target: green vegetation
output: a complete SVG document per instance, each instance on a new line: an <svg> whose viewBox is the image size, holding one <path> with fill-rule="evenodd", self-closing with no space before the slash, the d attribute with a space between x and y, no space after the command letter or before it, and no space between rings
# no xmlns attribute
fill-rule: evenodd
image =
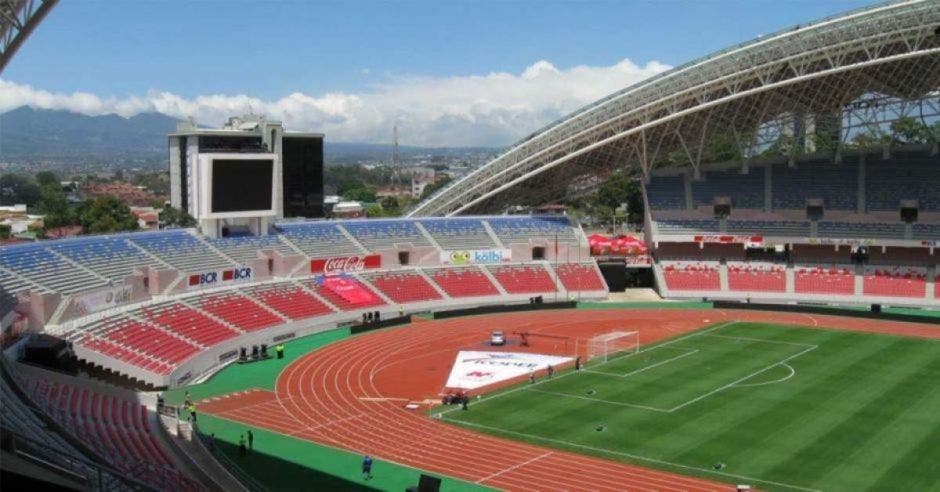
<svg viewBox="0 0 940 492"><path fill-rule="evenodd" d="M39 202L41 195L41 191L40 187L32 177L16 174L9 173L0 175L0 205L8 205L25 204L30 207L34 206Z"/></svg>
<svg viewBox="0 0 940 492"><path fill-rule="evenodd" d="M192 227L196 226L196 220L187 212L168 205L161 209L159 216L159 220L167 227Z"/></svg>
<svg viewBox="0 0 940 492"><path fill-rule="evenodd" d="M137 230L139 228L137 218L133 215L125 202L115 197L109 196L101 196L82 202L77 211L78 220L83 228L83 232L95 234Z"/></svg>
<svg viewBox="0 0 940 492"><path fill-rule="evenodd" d="M730 483L747 483L764 490L940 490L940 384L940 345L937 341L834 330L793 328L765 324L735 323L719 325L645 348L641 352L590 365L580 373L567 372L534 385L522 385L476 402L469 412L445 412L444 419L483 432Z"/></svg>

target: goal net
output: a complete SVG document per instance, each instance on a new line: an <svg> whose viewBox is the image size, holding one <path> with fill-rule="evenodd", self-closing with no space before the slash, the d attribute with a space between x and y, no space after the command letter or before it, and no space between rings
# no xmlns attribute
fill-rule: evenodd
<svg viewBox="0 0 940 492"><path fill-rule="evenodd" d="M614 331L593 337L587 340L586 347L586 355L588 361L596 359L606 361L623 356L637 353L639 350L639 333L636 331Z"/></svg>

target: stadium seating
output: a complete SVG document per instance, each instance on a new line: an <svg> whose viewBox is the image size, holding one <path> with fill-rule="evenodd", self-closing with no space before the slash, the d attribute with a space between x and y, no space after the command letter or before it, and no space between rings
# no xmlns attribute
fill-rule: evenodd
<svg viewBox="0 0 940 492"><path fill-rule="evenodd" d="M195 490L200 487L180 472L155 433L155 423L151 422L151 414L146 407L125 397L118 396L79 385L68 384L42 379L34 379L26 390L35 404L57 423L105 459L108 464L129 473L136 479L160 489Z"/></svg>
<svg viewBox="0 0 940 492"><path fill-rule="evenodd" d="M669 290L682 291L720 290L720 280L717 262L663 262L663 276Z"/></svg>
<svg viewBox="0 0 940 492"><path fill-rule="evenodd" d="M863 290L865 295L880 296L924 298L926 290L926 269L922 268L878 266L870 266L865 268L863 283Z"/></svg>
<svg viewBox="0 0 940 492"><path fill-rule="evenodd" d="M431 246L419 229L409 220L385 220L379 221L359 220L342 222L341 226L353 236L358 241L371 251L376 251L386 249L394 249L399 243L411 243L416 246Z"/></svg>
<svg viewBox="0 0 940 492"><path fill-rule="evenodd" d="M822 199L826 210L853 210L857 208L858 176L857 164L846 161L839 164L832 163L831 159L822 160L821 159L800 161L796 167L791 167L786 164L776 164L772 165L773 209L791 209L800 210L805 209L808 199Z"/></svg>
<svg viewBox="0 0 940 492"><path fill-rule="evenodd" d="M124 316L106 319L101 325L92 330L92 334L99 338L103 338L112 343L107 345L98 345L111 350L115 344L120 348L128 350L130 353L120 352L118 354L128 358L132 352L162 361L174 367L199 351L199 347L177 336L173 336L153 325ZM149 370L158 367L145 357L138 357L137 360L126 361ZM86 347L95 349L95 347L83 342Z"/></svg>
<svg viewBox="0 0 940 492"><path fill-rule="evenodd" d="M340 283L333 285L328 279L322 278L312 281L302 282L305 286L311 289L341 311L350 311L378 306L386 304L381 298L376 295L367 287L352 276L343 276Z"/></svg>
<svg viewBox="0 0 940 492"><path fill-rule="evenodd" d="M904 237L904 226L901 222L893 223L858 223L842 222L820 221L818 224L818 237L831 238L894 238L899 239Z"/></svg>
<svg viewBox="0 0 940 492"><path fill-rule="evenodd" d="M540 265L519 265L515 266L487 266L490 272L502 286L508 294L525 294L548 293L557 291L556 285L546 269Z"/></svg>
<svg viewBox="0 0 940 492"><path fill-rule="evenodd" d="M209 243L242 265L248 264L249 262L258 258L259 251L263 249L270 249L275 250L286 256L298 253L282 240L279 235L270 235L268 236L241 236L213 239L206 239Z"/></svg>
<svg viewBox="0 0 940 492"><path fill-rule="evenodd" d="M44 459L55 459L56 454L68 460L73 461L75 457L82 457L81 453L70 444L52 427L38 417L20 398L8 383L6 378L0 377L0 400L3 406L0 412L0 424L6 430L10 430L20 435L30 439L53 452L44 455Z"/></svg>
<svg viewBox="0 0 940 492"><path fill-rule="evenodd" d="M286 285L273 285L249 290L250 295L266 304L286 317L292 320L304 319L332 313L332 309L299 286L292 284Z"/></svg>
<svg viewBox="0 0 940 492"><path fill-rule="evenodd" d="M185 272L200 272L224 269L234 266L232 262L220 255L206 244L185 230L174 230L152 233L142 233L129 236L130 240L161 259L172 267Z"/></svg>
<svg viewBox="0 0 940 492"><path fill-rule="evenodd" d="M196 301L189 301L192 305L196 306L236 327L248 332L255 331L283 323L282 319L248 298L243 296L236 292L228 292L220 294L213 294L201 296Z"/></svg>
<svg viewBox="0 0 940 492"><path fill-rule="evenodd" d="M685 197L682 176L652 176L646 186L647 193L651 209L656 210L680 210L685 208Z"/></svg>
<svg viewBox="0 0 940 492"><path fill-rule="evenodd" d="M569 291L583 291L606 290L606 286L599 275L596 265L592 263L577 264L575 263L558 264L555 269L558 278L564 288Z"/></svg>
<svg viewBox="0 0 940 492"><path fill-rule="evenodd" d="M866 161L866 206L869 211L897 211L901 200L917 200L921 210L940 211L940 193L936 184L940 181L940 166L938 166L936 157L901 152L887 160L871 156Z"/></svg>
<svg viewBox="0 0 940 492"><path fill-rule="evenodd" d="M656 221L656 226L659 234L666 235L683 235L703 233L715 233L720 232L720 221L712 219L697 219L677 220L672 219L668 220L660 220Z"/></svg>
<svg viewBox="0 0 940 492"><path fill-rule="evenodd" d="M829 266L811 265L800 265L794 267L795 293L822 294L853 295L855 290L855 282L854 267L846 265L833 265Z"/></svg>
<svg viewBox="0 0 940 492"><path fill-rule="evenodd" d="M728 262L728 286L731 291L758 292L786 292L786 275L784 266L757 262Z"/></svg>
<svg viewBox="0 0 940 492"><path fill-rule="evenodd" d="M441 268L428 272L429 276L451 297L468 297L498 295L499 291L486 275L476 266L457 268Z"/></svg>
<svg viewBox="0 0 940 492"><path fill-rule="evenodd" d="M448 250L491 249L497 246L487 232L479 218L448 218L446 219L424 219L419 222L443 249Z"/></svg>
<svg viewBox="0 0 940 492"><path fill-rule="evenodd" d="M170 364L156 359L146 354L140 353L102 338L90 334L86 334L76 343L79 345L91 350L111 357L134 366L158 374L165 375L171 373L177 364Z"/></svg>
<svg viewBox="0 0 940 492"><path fill-rule="evenodd" d="M84 238L76 238L72 240L49 243L50 248L59 253L107 278L114 280L121 280L131 273L136 268L150 265L161 266L157 261L130 244L126 239L125 234L115 236L95 236Z"/></svg>
<svg viewBox="0 0 940 492"><path fill-rule="evenodd" d="M811 225L809 221L800 221L784 220L776 221L754 220L740 220L728 219L726 232L730 234L752 234L766 236L801 237L808 237L810 234L810 229Z"/></svg>
<svg viewBox="0 0 940 492"><path fill-rule="evenodd" d="M140 311L142 317L168 330L197 343L204 346L210 346L239 335L238 332L181 303L172 302L157 306L145 308Z"/></svg>
<svg viewBox="0 0 940 492"><path fill-rule="evenodd" d="M913 239L926 240L940 240L940 224L914 223L912 229Z"/></svg>
<svg viewBox="0 0 940 492"><path fill-rule="evenodd" d="M33 243L14 247L0 248L0 266L14 271L19 275L52 291L68 294L88 289L107 285L104 280L69 262L45 247L45 243ZM25 288L26 282L13 284L17 289Z"/></svg>
<svg viewBox="0 0 940 492"><path fill-rule="evenodd" d="M750 169L748 174L742 174L740 166L729 169L719 170L712 170L702 173L702 179L690 181L694 206L712 206L715 202L715 197L730 197L732 208L761 209L764 205L764 167L754 167Z"/></svg>
<svg viewBox="0 0 940 492"><path fill-rule="evenodd" d="M365 252L353 242L348 239L338 228L335 222L298 222L296 223L279 223L276 227L283 236L311 258L321 258L341 256L359 255Z"/></svg>
<svg viewBox="0 0 940 492"><path fill-rule="evenodd" d="M515 217L498 217L485 219L505 246L515 243L527 243L532 239L547 239L552 241L556 240L560 243L567 243L578 242L577 232L572 228L567 217L561 216L544 216L538 217L519 216Z"/></svg>
<svg viewBox="0 0 940 492"><path fill-rule="evenodd" d="M366 277L373 285L396 303L403 303L427 301L441 299L440 295L428 282L423 276L413 272L395 272L391 273L371 274Z"/></svg>

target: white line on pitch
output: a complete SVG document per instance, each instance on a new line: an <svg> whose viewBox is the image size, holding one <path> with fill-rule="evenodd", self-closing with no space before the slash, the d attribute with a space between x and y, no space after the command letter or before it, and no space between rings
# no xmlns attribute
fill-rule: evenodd
<svg viewBox="0 0 940 492"><path fill-rule="evenodd" d="M537 435L523 433L459 420L450 420L456 424L490 430L499 433L515 435L545 442L550 442L576 448L585 449L605 454L625 457L634 460L660 464L688 470L693 470L708 474L713 474L745 481L764 483L786 488L808 492L821 492L820 490L746 476L671 462L659 459L602 448L584 445Z"/></svg>
<svg viewBox="0 0 940 492"><path fill-rule="evenodd" d="M668 359L659 362L633 371L623 374L619 374L601 371L586 370L585 372L587 372L625 378L635 374L640 373L653 368L696 353L700 351L698 348L694 350L690 351Z"/></svg>
<svg viewBox="0 0 940 492"><path fill-rule="evenodd" d="M679 405L669 410L670 413L674 412L691 404L701 400L718 392L722 391L750 378L767 371L792 359L816 349L819 346L810 346L809 348L781 360L732 382L702 395Z"/></svg>
<svg viewBox="0 0 940 492"><path fill-rule="evenodd" d="M709 334L704 336L740 340L744 340L767 343L781 344L804 347L815 347L815 345L802 343L763 339L739 336L729 335Z"/></svg>
<svg viewBox="0 0 940 492"><path fill-rule="evenodd" d="M580 399L590 401L615 405L636 408L665 413L669 413L669 410L658 408L616 401L612 401L564 393L554 392L531 388L529 388L530 391L563 397Z"/></svg>
<svg viewBox="0 0 940 492"><path fill-rule="evenodd" d="M550 456L553 452L547 452L543 454L530 459L526 461L497 472L476 481L475 483L479 484L496 477L519 468L526 465L534 462L540 459Z"/></svg>

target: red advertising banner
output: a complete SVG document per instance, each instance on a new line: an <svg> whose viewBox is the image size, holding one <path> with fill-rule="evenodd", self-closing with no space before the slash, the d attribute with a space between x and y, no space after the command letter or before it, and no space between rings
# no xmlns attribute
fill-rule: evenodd
<svg viewBox="0 0 940 492"><path fill-rule="evenodd" d="M328 275L337 274L344 272L355 272L364 270L381 268L381 255L369 255L367 256L357 256L339 257L323 259L311 259L310 268L312 274L324 274Z"/></svg>
<svg viewBox="0 0 940 492"><path fill-rule="evenodd" d="M706 243L744 244L753 244L758 245L763 242L762 236L750 236L728 235L698 235L693 237L695 242Z"/></svg>

